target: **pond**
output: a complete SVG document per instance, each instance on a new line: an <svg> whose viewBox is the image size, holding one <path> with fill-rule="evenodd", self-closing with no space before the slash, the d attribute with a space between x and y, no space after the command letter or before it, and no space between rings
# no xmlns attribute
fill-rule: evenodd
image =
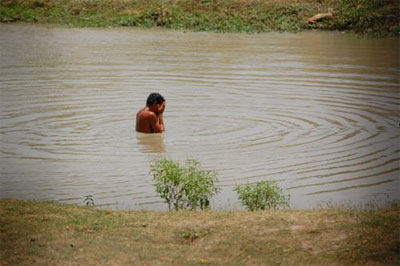
<svg viewBox="0 0 400 266"><path fill-rule="evenodd" d="M85 196L92 195L96 205L114 209L165 210L166 206L155 192L148 166L156 160L167 157L183 163L188 157L201 161L203 168L217 170L222 191L213 201L213 208L228 210L242 208L233 189L235 185L275 179L291 196L291 207L305 209L329 205L363 206L367 204L382 204L399 199L400 141L399 38L369 39L335 32L273 33L250 35L183 32L155 29L149 30L130 28L83 29L52 27L44 25L0 24L1 77L0 104L0 196L27 199L51 200L82 205ZM167 99L167 106L164 117L166 133L148 135L135 133L135 115L151 92L159 92Z"/></svg>

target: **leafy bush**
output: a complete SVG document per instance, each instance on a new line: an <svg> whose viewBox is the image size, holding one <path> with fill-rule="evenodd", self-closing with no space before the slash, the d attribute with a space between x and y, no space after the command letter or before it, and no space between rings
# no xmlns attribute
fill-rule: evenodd
<svg viewBox="0 0 400 266"><path fill-rule="evenodd" d="M245 205L250 211L257 210L276 209L282 206L289 206L289 195L286 196L276 182L272 181L261 181L253 184L239 185L233 189L238 193L238 196L244 206Z"/></svg>
<svg viewBox="0 0 400 266"><path fill-rule="evenodd" d="M199 208L202 210L209 208L211 198L221 190L217 184L218 180L215 171L201 169L201 166L199 162L195 160L186 160L185 165L181 166L180 164L169 159L163 159L153 163L150 167L150 172L153 176L155 182L156 190L168 205L169 209L174 208L175 210L186 209L193 210Z"/></svg>

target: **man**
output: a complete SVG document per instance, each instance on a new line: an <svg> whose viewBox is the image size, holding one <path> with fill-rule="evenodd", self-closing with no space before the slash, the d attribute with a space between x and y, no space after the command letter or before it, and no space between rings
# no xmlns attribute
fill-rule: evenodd
<svg viewBox="0 0 400 266"><path fill-rule="evenodd" d="M160 133L166 130L165 129L163 119L163 113L166 107L166 103L164 97L158 93L151 93L148 97L146 102L146 106L138 111L136 117L136 131L144 133Z"/></svg>

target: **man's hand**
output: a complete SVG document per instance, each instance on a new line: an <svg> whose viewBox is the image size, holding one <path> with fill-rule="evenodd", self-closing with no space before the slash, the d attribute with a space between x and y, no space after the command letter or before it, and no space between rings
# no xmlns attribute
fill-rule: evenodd
<svg viewBox="0 0 400 266"><path fill-rule="evenodd" d="M163 113L165 109L166 105L166 101L164 101L161 105L159 109L159 113L158 117L160 126L161 126L161 130L164 131L165 131L165 128L163 120Z"/></svg>
<svg viewBox="0 0 400 266"><path fill-rule="evenodd" d="M166 106L166 101L164 101L160 106L158 110L159 115L160 114L163 114L164 111Z"/></svg>

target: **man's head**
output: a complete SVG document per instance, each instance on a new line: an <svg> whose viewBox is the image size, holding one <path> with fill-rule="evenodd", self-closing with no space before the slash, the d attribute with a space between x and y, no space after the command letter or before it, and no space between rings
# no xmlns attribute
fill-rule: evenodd
<svg viewBox="0 0 400 266"><path fill-rule="evenodd" d="M161 94L157 93L151 93L148 97L147 99L146 106L150 107L153 106L154 103L161 105L165 100L163 96Z"/></svg>

